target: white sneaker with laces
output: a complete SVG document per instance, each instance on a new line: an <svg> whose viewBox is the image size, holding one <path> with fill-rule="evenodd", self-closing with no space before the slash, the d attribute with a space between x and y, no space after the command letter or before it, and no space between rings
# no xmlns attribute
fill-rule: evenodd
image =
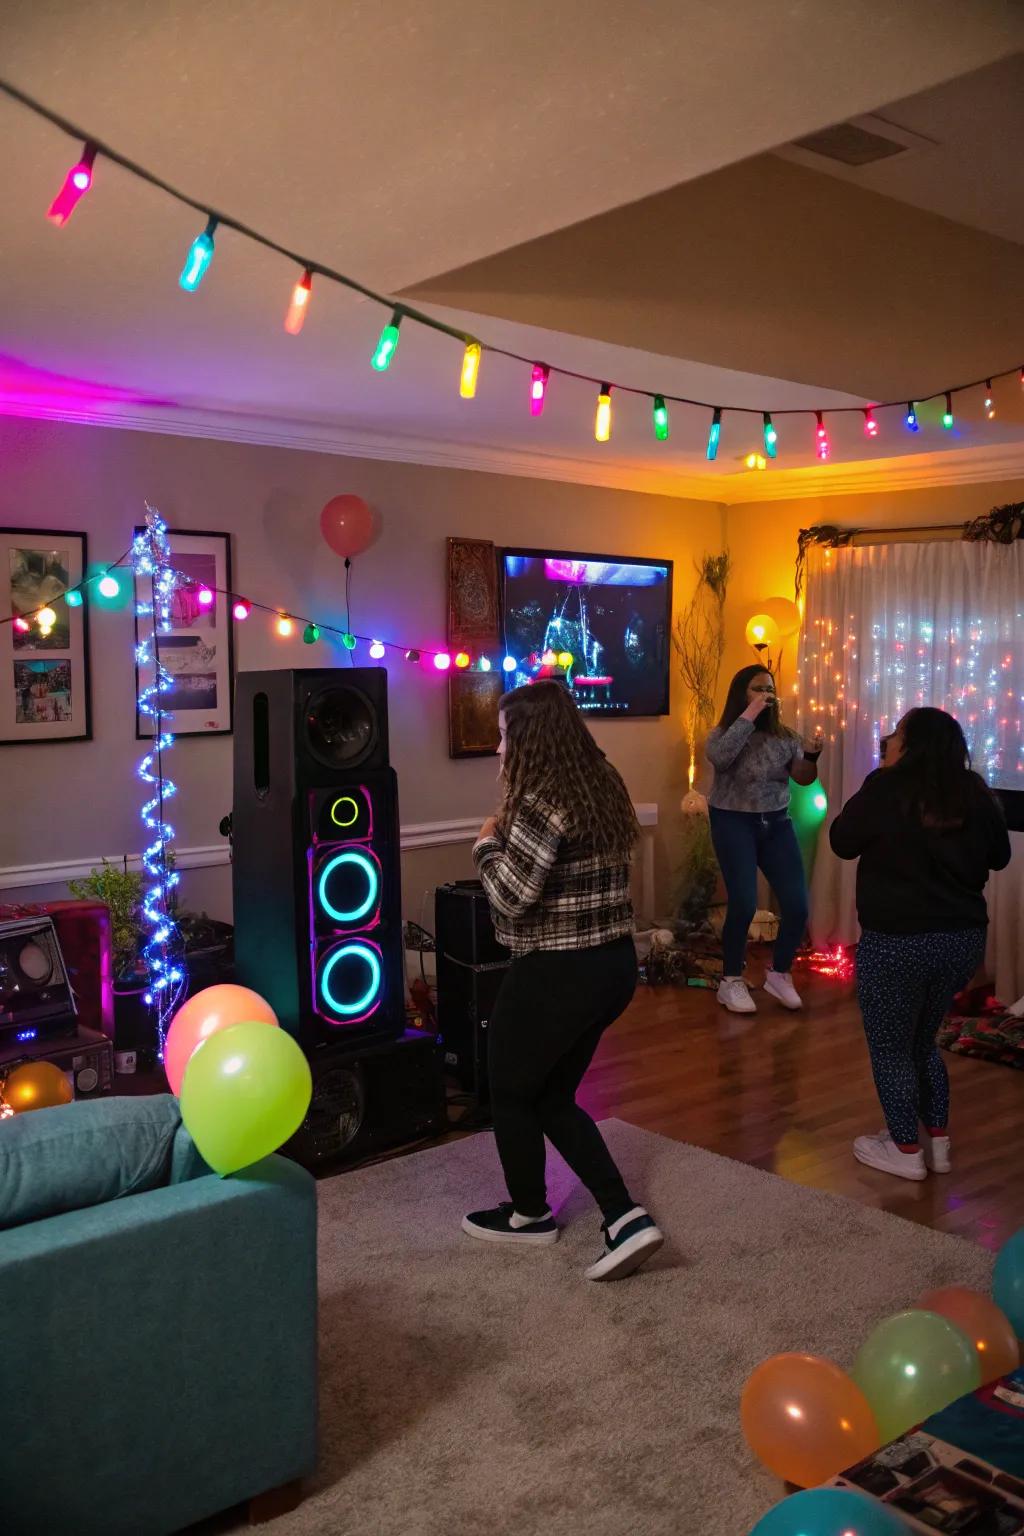
<svg viewBox="0 0 1024 1536"><path fill-rule="evenodd" d="M717 1001L731 1012L748 1014L757 1012L756 1005L744 980L739 977L723 977L717 989Z"/></svg>
<svg viewBox="0 0 1024 1536"><path fill-rule="evenodd" d="M802 999L795 989L790 973L780 973L770 969L766 974L763 986L764 991L774 998L789 1010L800 1010L803 1006Z"/></svg>
<svg viewBox="0 0 1024 1536"><path fill-rule="evenodd" d="M933 1136L923 1127L921 1137L921 1144L926 1165L931 1172L942 1174L951 1173L951 1141L949 1135L939 1135Z"/></svg>
<svg viewBox="0 0 1024 1536"><path fill-rule="evenodd" d="M903 1152L896 1146L887 1132L883 1131L877 1135L858 1137L854 1143L854 1157L864 1165L913 1181L925 1181L928 1172L923 1151Z"/></svg>

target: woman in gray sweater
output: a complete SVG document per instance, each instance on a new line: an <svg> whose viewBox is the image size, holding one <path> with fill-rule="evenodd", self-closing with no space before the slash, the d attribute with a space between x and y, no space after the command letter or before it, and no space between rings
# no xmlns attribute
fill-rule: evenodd
<svg viewBox="0 0 1024 1536"><path fill-rule="evenodd" d="M706 751L716 774L709 799L711 836L726 885L728 904L723 934L723 978L718 990L718 1002L734 1013L753 1013L757 1009L742 975L748 932L756 909L758 868L764 874L780 903L781 920L772 963L763 989L788 1009L799 1009L803 1003L792 982L791 965L807 923L807 892L803 864L789 812L789 779L804 785L815 781L822 740L819 733L808 744L781 722L773 674L756 664L742 669L733 677L719 724L709 734Z"/></svg>

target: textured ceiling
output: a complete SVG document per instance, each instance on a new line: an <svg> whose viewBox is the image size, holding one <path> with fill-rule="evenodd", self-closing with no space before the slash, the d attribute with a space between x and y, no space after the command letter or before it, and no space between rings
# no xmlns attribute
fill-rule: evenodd
<svg viewBox="0 0 1024 1536"><path fill-rule="evenodd" d="M1005 57L1024 42L1024 14L1012 0L891 0L866 12L861 0L799 0L769 9L757 0L653 0L640 7L604 0L573 6L397 0L388 6L320 0L162 4L127 0L7 0L0 21L3 71L11 81L193 195L386 292L421 284L465 325L529 355L699 397L800 405L837 403L876 386L843 335L864 328L858 295L843 314L844 285L833 276L819 288L798 268L801 228L771 256L781 315L766 313L774 297L724 288L705 304L700 338L677 303L680 274L698 257L714 273L727 231L706 221L681 231L650 225L649 270L626 248L614 273L592 246L566 299L556 265L533 272L525 303L507 307L499 284L472 296L431 278L544 239L575 239L584 222L675 187L670 199L745 170L741 162L841 117L864 113ZM72 156L65 137L2 100L0 353L12 396L127 396L538 455L644 466L661 451L661 474L700 464L702 424L674 418L671 454L652 446L645 413L622 400L611 445L594 447L590 387L565 383L540 424L524 420L522 371L489 358L476 403L457 399L458 354L443 338L406 332L392 372L379 379L366 366L382 318L378 308L317 284L304 335L286 338L280 325L295 271L222 229L212 269L196 295L182 295L175 281L198 217L104 163L74 220L59 234L41 217ZM934 375L987 349L991 318L977 296L1006 282L1000 243L953 227L973 301L956 310L949 348L914 357L914 313L902 313L899 351ZM754 208L728 243L759 240ZM801 356L791 363L779 336L804 331ZM877 316L880 344L893 350L887 299ZM773 175L803 184L806 174L773 159ZM585 304L606 309L600 325L574 312ZM869 194L811 176L842 197ZM1018 153L1002 136L992 155ZM1002 337L1020 325L1006 308Z"/></svg>

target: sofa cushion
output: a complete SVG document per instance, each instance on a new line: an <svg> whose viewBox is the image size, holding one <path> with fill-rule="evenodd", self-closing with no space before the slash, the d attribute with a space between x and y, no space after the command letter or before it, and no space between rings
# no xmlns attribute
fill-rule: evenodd
<svg viewBox="0 0 1024 1536"><path fill-rule="evenodd" d="M170 1169L168 1182L172 1185L211 1175L212 1171L200 1154L186 1127L181 1123L174 1136Z"/></svg>
<svg viewBox="0 0 1024 1536"><path fill-rule="evenodd" d="M178 1101L169 1094L146 1097L112 1097L27 1112L0 1122L0 1229L99 1204L166 1184L169 1180L173 1141L181 1122Z"/></svg>

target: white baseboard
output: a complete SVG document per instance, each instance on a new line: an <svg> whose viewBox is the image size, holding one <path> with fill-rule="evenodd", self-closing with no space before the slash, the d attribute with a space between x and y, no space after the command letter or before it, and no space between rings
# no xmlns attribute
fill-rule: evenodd
<svg viewBox="0 0 1024 1536"><path fill-rule="evenodd" d="M118 854L92 856L70 860L0 868L0 890L13 890L65 884L70 880L85 877L106 858L111 863L133 869L141 868L140 854ZM406 825L401 828L401 847L403 851L464 844L475 840L483 818L482 814L473 817ZM226 866L230 862L228 842L224 840L214 845L176 848L176 866L181 870ZM656 804L640 804L635 807L641 826L648 827L658 824L658 808Z"/></svg>

